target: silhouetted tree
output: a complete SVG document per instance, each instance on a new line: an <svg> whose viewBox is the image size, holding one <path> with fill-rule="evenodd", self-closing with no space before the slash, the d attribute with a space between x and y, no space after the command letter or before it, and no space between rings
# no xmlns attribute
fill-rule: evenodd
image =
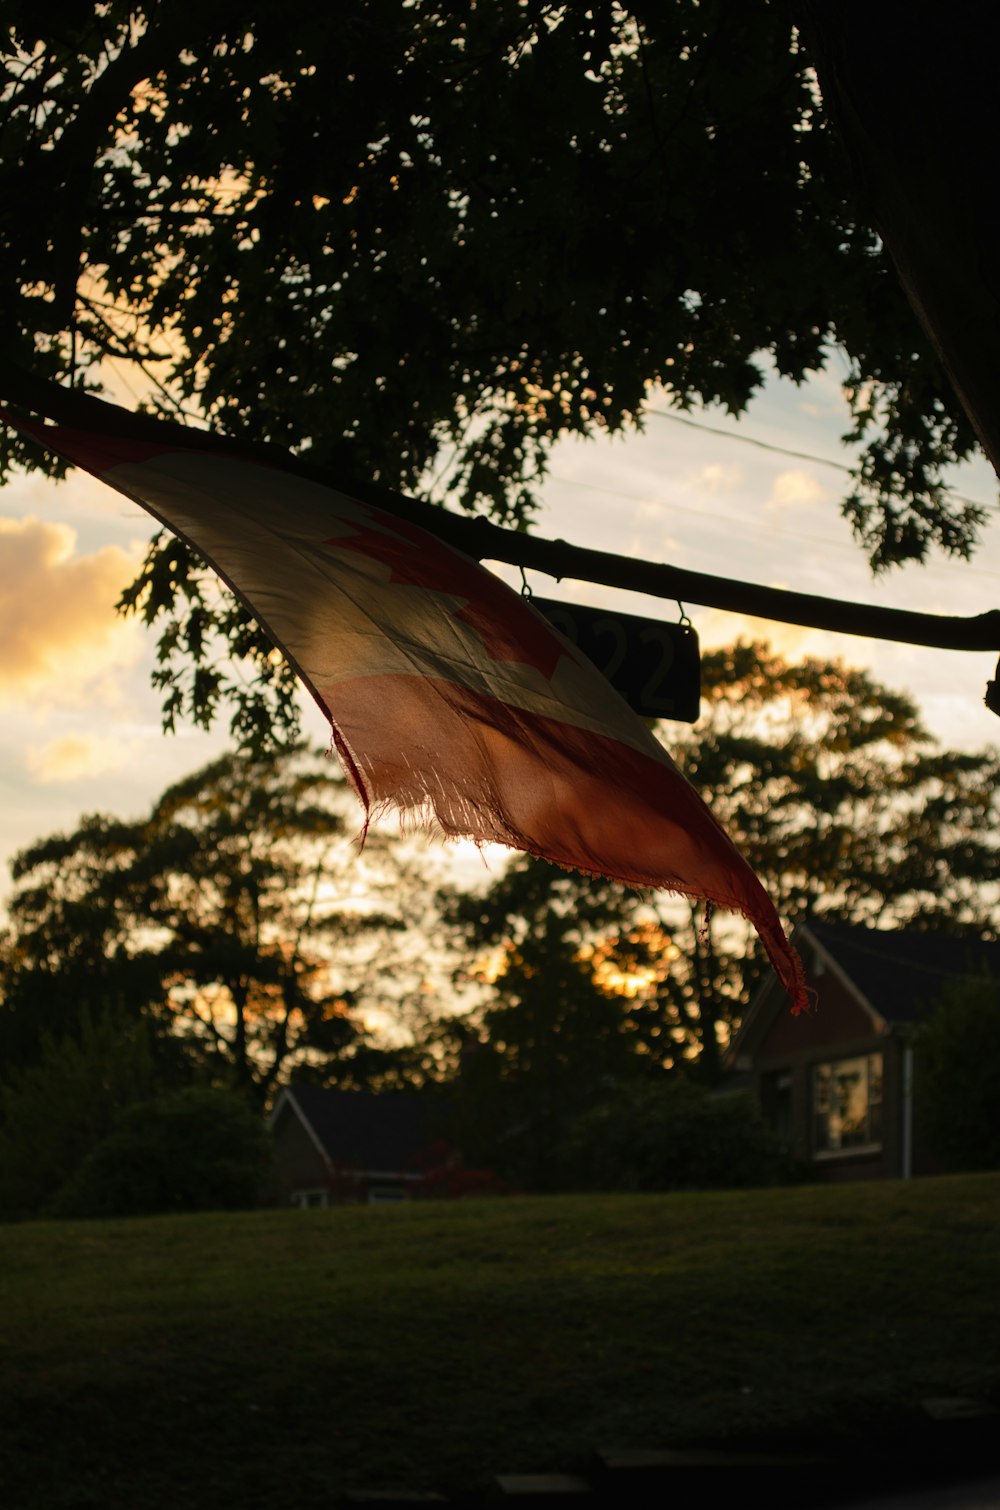
<svg viewBox="0 0 1000 1510"><path fill-rule="evenodd" d="M314 463L524 521L556 437L624 430L638 422L649 384L660 384L672 405L718 404L738 415L772 369L797 381L835 361L853 416L852 439L868 442L845 507L875 564L972 549L983 512L944 489L944 469L971 452L974 435L855 195L794 14L778 2L739 7L712 0L634 7L503 0L471 7L361 0L292 13L276 0L212 0L198 7L116 1L78 8L8 3L0 107L4 165L0 215L3 357L48 375L100 383L103 358L129 363L153 410L188 413L226 431L305 453ZM236 730L263 732L295 716L290 681L261 635L173 541L160 541L127 600L162 625L160 676L167 709L209 718L219 691L236 706ZM56 464L10 434L0 463ZM230 653L251 663L246 684L222 669Z"/></svg>
<svg viewBox="0 0 1000 1510"><path fill-rule="evenodd" d="M223 1075L261 1100L300 1063L330 1077L330 1065L359 1051L366 1043L360 1003L390 1005L400 984L402 954L391 946L422 913L427 898L415 884L420 864L373 827L362 855L356 851L357 807L331 763L302 748L253 759L229 754L173 786L137 824L88 817L72 835L57 835L35 844L15 859L3 1018L9 1039L68 1024L83 1002L107 998L126 1002L192 1050L210 1073ZM416 943L409 955L422 968Z"/></svg>
<svg viewBox="0 0 1000 1510"><path fill-rule="evenodd" d="M996 833L1000 755L943 751L924 729L914 702L844 664L810 659L792 666L758 642L704 656L705 716L690 730L669 729L672 751L763 881L788 924L808 914L876 925L990 933L1000 920ZM566 1083L591 1096L603 1073L613 1079L643 1067L687 1065L709 1083L718 1077L721 1053L765 965L748 924L667 895L644 896L520 855L481 898L462 899L455 907L470 948L487 965L488 993L480 1018L485 1053L498 1061L497 1080L523 1078L532 1053L567 1059L574 1048L588 1060L587 1072L567 1068ZM589 1011L602 1025L582 1027Z"/></svg>
<svg viewBox="0 0 1000 1510"><path fill-rule="evenodd" d="M43 1030L35 1060L19 1067L6 1060L0 1089L0 1220L36 1214L76 1169L87 1154L113 1130L124 1111L134 1103L171 1088L171 1078L156 1055L149 1024L124 1008L107 1005L79 1010L74 1030L58 1036Z"/></svg>

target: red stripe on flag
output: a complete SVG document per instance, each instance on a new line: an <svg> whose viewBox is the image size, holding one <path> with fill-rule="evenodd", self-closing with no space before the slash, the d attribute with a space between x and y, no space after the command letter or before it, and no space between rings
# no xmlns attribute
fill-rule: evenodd
<svg viewBox="0 0 1000 1510"><path fill-rule="evenodd" d="M501 580L467 557L436 539L420 526L369 508L390 529L367 530L323 543L371 557L390 568L390 582L420 587L433 592L464 596L469 600L454 616L479 633L489 659L535 666L545 678L550 680L565 649L539 614L525 612L524 601Z"/></svg>
<svg viewBox="0 0 1000 1510"><path fill-rule="evenodd" d="M801 962L786 940L774 906L760 882L693 787L675 769L609 737L509 706L451 682L427 677L375 676L318 689L330 716L338 749L365 782L359 794L368 810L382 806L431 812L446 833L509 845L573 869L610 876L628 884L708 899L753 921L797 1012L809 1004Z"/></svg>
<svg viewBox="0 0 1000 1510"><path fill-rule="evenodd" d="M77 430L62 426L55 427L21 420L4 413L8 423L29 434L41 444L72 460L76 464L103 480L108 480L105 475L116 466L127 463L145 464L169 449L164 443L131 436Z"/></svg>
<svg viewBox="0 0 1000 1510"><path fill-rule="evenodd" d="M193 544L232 586L290 659L328 713L339 753L368 810L381 804L433 813L446 832L513 845L567 866L707 900L753 921L797 1012L809 1004L801 962L783 934L775 909L750 867L667 755L604 679L495 576L416 525L270 466L212 451L212 437L195 431L190 450L116 435L25 425L38 439L131 497ZM344 569L345 559L379 561L385 576ZM330 537L336 519L345 529Z"/></svg>

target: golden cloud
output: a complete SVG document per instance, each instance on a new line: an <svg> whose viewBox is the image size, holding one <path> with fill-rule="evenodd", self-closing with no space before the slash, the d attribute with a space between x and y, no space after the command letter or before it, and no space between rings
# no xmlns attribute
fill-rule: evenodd
<svg viewBox="0 0 1000 1510"><path fill-rule="evenodd" d="M0 702L41 695L65 704L79 704L86 689L113 669L133 664L142 651L143 635L139 625L119 619L114 606L121 592L135 574L138 556L112 544L88 555L75 555L77 534L70 526L29 517L18 519L0 517Z"/></svg>
<svg viewBox="0 0 1000 1510"><path fill-rule="evenodd" d="M132 752L131 743L109 737L84 734L71 734L54 740L45 745L29 749L26 754L26 766L33 780L40 784L75 781L83 778L100 775L120 768L126 764Z"/></svg>
<svg viewBox="0 0 1000 1510"><path fill-rule="evenodd" d="M743 468L736 464L709 463L688 474L685 480L687 487L694 492L712 496L733 492L742 485L744 478Z"/></svg>
<svg viewBox="0 0 1000 1510"><path fill-rule="evenodd" d="M765 505L766 511L771 512L778 510L799 508L826 501L830 496L829 490L808 473L802 470L788 470L778 474L774 480L771 493Z"/></svg>

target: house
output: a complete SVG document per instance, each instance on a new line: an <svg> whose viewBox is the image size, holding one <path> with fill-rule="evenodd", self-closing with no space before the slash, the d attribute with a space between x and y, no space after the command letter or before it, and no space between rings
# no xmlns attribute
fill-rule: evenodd
<svg viewBox="0 0 1000 1510"><path fill-rule="evenodd" d="M274 1142L276 1174L280 1200L302 1207L324 1206L348 1202L386 1203L407 1200L419 1186L432 1159L435 1134L432 1122L433 1102L417 1092L380 1094L299 1086L282 1089L267 1120Z"/></svg>
<svg viewBox="0 0 1000 1510"><path fill-rule="evenodd" d="M949 982L989 972L1000 981L1000 943L906 930L892 931L812 921L799 925L793 936L818 1003L811 1013L792 1016L784 991L772 973L757 992L726 1059L731 1073L753 1086L765 1118L820 1178L835 1180L908 1176L935 1171L934 1151L923 1143L914 1110L912 1036L923 1008L935 1002Z"/></svg>

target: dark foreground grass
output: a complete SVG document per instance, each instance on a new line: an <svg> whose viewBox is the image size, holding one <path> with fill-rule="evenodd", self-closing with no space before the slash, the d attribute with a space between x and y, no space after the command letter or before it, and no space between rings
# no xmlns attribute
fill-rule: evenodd
<svg viewBox="0 0 1000 1510"><path fill-rule="evenodd" d="M1000 1175L895 1184L682 1196L535 1198L314 1212L256 1213L104 1223L44 1223L0 1229L0 1491L6 1510L92 1506L138 1510L232 1507L312 1510L351 1488L395 1485L471 1491L497 1472L572 1466L595 1446L666 1445L817 1425L848 1434L889 1422L928 1395L967 1393L994 1399L1000 1390Z"/></svg>

